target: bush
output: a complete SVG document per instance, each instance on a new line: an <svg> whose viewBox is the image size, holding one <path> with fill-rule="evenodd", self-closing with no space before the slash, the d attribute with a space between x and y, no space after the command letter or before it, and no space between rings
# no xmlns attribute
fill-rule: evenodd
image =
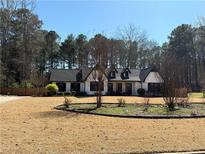
<svg viewBox="0 0 205 154"><path fill-rule="evenodd" d="M12 83L11 87L14 88L33 88L33 84L27 81L22 81L21 83L15 82L16 83Z"/></svg>
<svg viewBox="0 0 205 154"><path fill-rule="evenodd" d="M32 83L27 81L22 81L20 85L21 88L33 88L34 87Z"/></svg>
<svg viewBox="0 0 205 154"><path fill-rule="evenodd" d="M124 107L125 105L125 101L126 103L125 99L121 98L117 99L118 101L118 107Z"/></svg>
<svg viewBox="0 0 205 154"><path fill-rule="evenodd" d="M71 96L73 94L70 92L65 92L64 95L67 96Z"/></svg>
<svg viewBox="0 0 205 154"><path fill-rule="evenodd" d="M71 95L74 96L78 93L75 91L71 91Z"/></svg>
<svg viewBox="0 0 205 154"><path fill-rule="evenodd" d="M168 111L175 111L175 108L176 104L174 103L168 103L167 105L166 103Z"/></svg>
<svg viewBox="0 0 205 154"><path fill-rule="evenodd" d="M63 92L59 92L58 91L57 96L64 96L66 94Z"/></svg>
<svg viewBox="0 0 205 154"><path fill-rule="evenodd" d="M143 105L144 107L143 111L147 111L149 107L149 101L150 101L149 97L144 97L144 101Z"/></svg>
<svg viewBox="0 0 205 154"><path fill-rule="evenodd" d="M76 93L76 96L87 96L87 93L85 92L80 92Z"/></svg>
<svg viewBox="0 0 205 154"><path fill-rule="evenodd" d="M67 107L65 108L69 108L70 103L71 105L72 100L67 98L64 96L64 100L65 98L64 103L64 105Z"/></svg>
<svg viewBox="0 0 205 154"><path fill-rule="evenodd" d="M16 82L14 83L12 83L11 87L14 88L20 88L20 84Z"/></svg>
<svg viewBox="0 0 205 154"><path fill-rule="evenodd" d="M137 91L137 92L139 95L140 96L144 96L145 94L145 90L143 88L139 88Z"/></svg>
<svg viewBox="0 0 205 154"><path fill-rule="evenodd" d="M49 95L53 95L56 94L57 90L58 92L58 86L54 83L50 84L49 83L46 87L46 88L48 91Z"/></svg>

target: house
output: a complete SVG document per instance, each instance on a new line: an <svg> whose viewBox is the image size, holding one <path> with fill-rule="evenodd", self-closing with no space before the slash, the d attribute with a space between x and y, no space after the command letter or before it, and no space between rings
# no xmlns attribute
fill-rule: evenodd
<svg viewBox="0 0 205 154"><path fill-rule="evenodd" d="M138 95L138 89L142 88L147 92L149 92L149 94L157 96L161 94L161 85L163 82L163 80L159 73L155 68L151 67L142 70L125 68L124 69L120 69L113 67L105 69L104 70L103 75L103 79L102 94L105 95ZM89 68L83 67L85 68L77 69L57 69L51 70L51 74L50 79L51 82L56 82L59 88L59 92L70 92L74 91L78 93L79 92L86 92L86 94L90 95L94 95L96 92L96 81L93 77L93 73L96 72L95 69Z"/></svg>

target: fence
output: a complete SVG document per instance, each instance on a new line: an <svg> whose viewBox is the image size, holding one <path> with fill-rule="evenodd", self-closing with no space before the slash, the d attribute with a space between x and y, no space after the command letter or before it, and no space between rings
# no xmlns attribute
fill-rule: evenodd
<svg viewBox="0 0 205 154"><path fill-rule="evenodd" d="M47 89L43 88L11 88L3 87L1 88L0 89L0 94L5 95L11 95L26 96L46 96L47 94Z"/></svg>

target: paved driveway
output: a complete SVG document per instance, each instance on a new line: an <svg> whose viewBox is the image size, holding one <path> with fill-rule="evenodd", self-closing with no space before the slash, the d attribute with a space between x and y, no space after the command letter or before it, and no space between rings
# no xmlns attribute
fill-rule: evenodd
<svg viewBox="0 0 205 154"><path fill-rule="evenodd" d="M26 98L28 96L24 97L26 96L4 96L0 95L0 104L1 104L14 100Z"/></svg>

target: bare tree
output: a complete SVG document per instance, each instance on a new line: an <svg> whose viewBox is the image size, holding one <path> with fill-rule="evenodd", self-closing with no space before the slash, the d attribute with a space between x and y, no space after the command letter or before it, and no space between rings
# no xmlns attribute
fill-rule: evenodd
<svg viewBox="0 0 205 154"><path fill-rule="evenodd" d="M32 11L36 8L35 7L36 0L0 0L0 7L4 9L5 9L15 10L19 8L26 9L30 9L28 10Z"/></svg>
<svg viewBox="0 0 205 154"><path fill-rule="evenodd" d="M163 65L163 67L161 73L163 77L164 82L163 91L163 98L166 104L170 110L174 110L176 103L177 93L176 88L177 90L177 75L176 66L174 62L176 62L176 57L170 53L167 53L164 60Z"/></svg>
<svg viewBox="0 0 205 154"><path fill-rule="evenodd" d="M181 76L181 68L179 67L180 63L178 63L178 61L176 57L173 53L169 53L169 52L165 54L164 61L163 61L161 73L164 81L163 92L163 98L165 102L169 109L170 111L175 110L175 107L178 103L178 105L182 105L185 107L188 102L188 91L186 85L186 84L180 82L182 81L178 80L179 76Z"/></svg>
<svg viewBox="0 0 205 154"><path fill-rule="evenodd" d="M88 47L90 51L90 65L92 68L91 78L94 80L96 89L95 88L96 94L96 96L97 108L101 107L102 103L102 90L104 87L104 82L106 78L105 75L105 68L107 67L108 63L108 53L107 55L108 49L108 40L103 36L99 34L97 34L96 36L89 41L89 47Z"/></svg>
<svg viewBox="0 0 205 154"><path fill-rule="evenodd" d="M201 26L205 26L205 16L201 16L197 18L197 25Z"/></svg>
<svg viewBox="0 0 205 154"><path fill-rule="evenodd" d="M95 88L96 92L96 98L97 108L100 108L102 105L102 92L104 88L104 82L106 78L105 75L105 69L102 65L98 63L93 69L91 73L92 75L91 74L93 81L94 79L96 90Z"/></svg>
<svg viewBox="0 0 205 154"><path fill-rule="evenodd" d="M44 74L36 69L33 69L31 72L30 81L35 87L40 88L44 87L48 82L48 79L45 74Z"/></svg>
<svg viewBox="0 0 205 154"><path fill-rule="evenodd" d="M135 26L131 24L126 27L118 29L118 34L119 38L124 42L125 51L124 49L120 54L122 54L125 59L125 63L126 65L121 67L128 67L133 68L140 67L146 65L147 61L146 61L149 57L147 56L152 55L148 52L152 50L150 50L150 46L152 41L150 41L147 39L146 32L142 30L138 27Z"/></svg>

